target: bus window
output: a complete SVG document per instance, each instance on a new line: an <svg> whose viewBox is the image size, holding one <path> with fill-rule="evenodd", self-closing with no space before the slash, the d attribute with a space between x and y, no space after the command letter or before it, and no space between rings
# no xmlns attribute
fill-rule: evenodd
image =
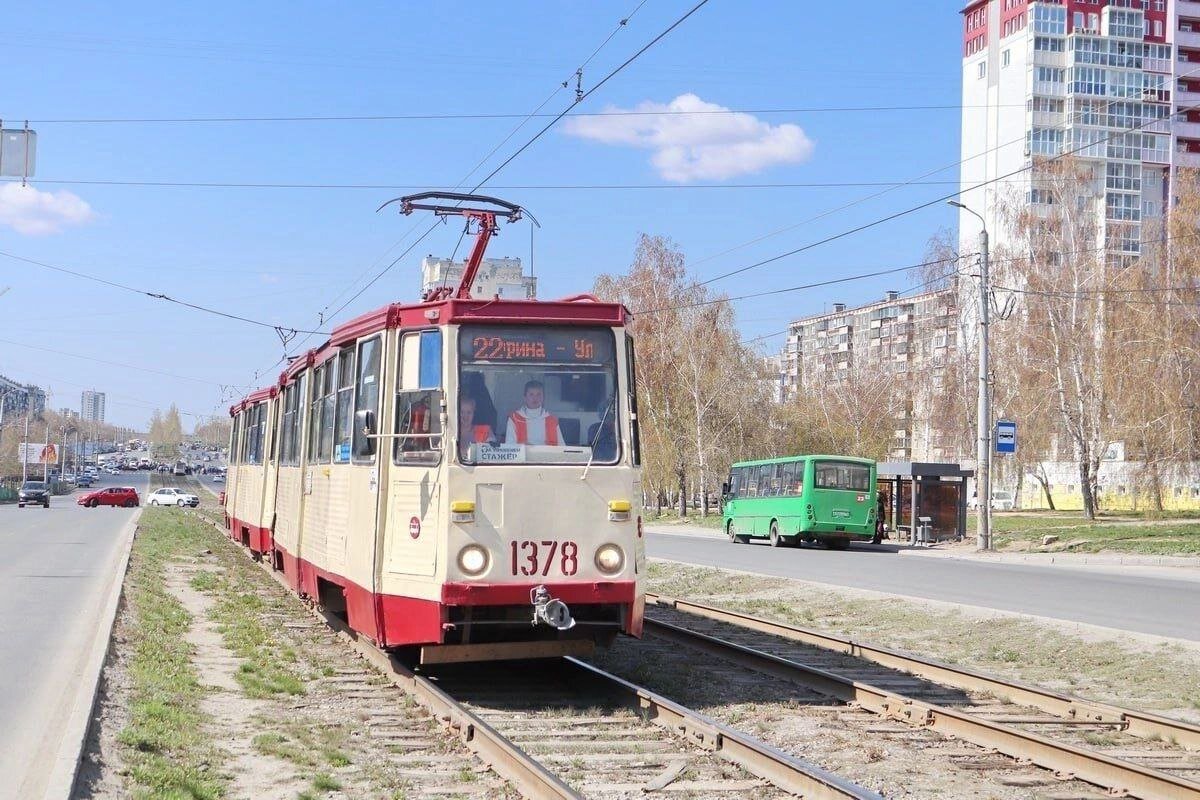
<svg viewBox="0 0 1200 800"><path fill-rule="evenodd" d="M731 470L729 480L729 489L728 496L732 498L736 498L741 484L741 471L738 467Z"/></svg>
<svg viewBox="0 0 1200 800"><path fill-rule="evenodd" d="M752 466L745 468L747 472L745 497L755 497L759 496L759 467Z"/></svg>
<svg viewBox="0 0 1200 800"><path fill-rule="evenodd" d="M781 474L781 494L788 496L792 496L797 494L796 488L795 473L797 462L789 462L782 465Z"/></svg>
<svg viewBox="0 0 1200 800"><path fill-rule="evenodd" d="M818 489L828 489L866 492L870 490L870 479L871 467L867 465L848 462L828 461L816 462L814 478L814 487Z"/></svg>

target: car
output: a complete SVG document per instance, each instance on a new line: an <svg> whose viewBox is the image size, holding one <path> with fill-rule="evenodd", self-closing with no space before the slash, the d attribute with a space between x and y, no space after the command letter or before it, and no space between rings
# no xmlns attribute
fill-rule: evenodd
<svg viewBox="0 0 1200 800"><path fill-rule="evenodd" d="M1012 493L1001 490L996 490L992 492L992 501L991 506L993 510L1010 511L1015 509L1015 501ZM973 511L978 509L978 500L976 496L972 496L968 501L968 508Z"/></svg>
<svg viewBox="0 0 1200 800"><path fill-rule="evenodd" d="M87 507L95 507L103 505L133 508L141 505L136 489L129 487L113 487L99 490L83 495L78 499L77 504Z"/></svg>
<svg viewBox="0 0 1200 800"><path fill-rule="evenodd" d="M60 476L58 480L64 483L76 483L76 476L72 473L67 473Z"/></svg>
<svg viewBox="0 0 1200 800"><path fill-rule="evenodd" d="M187 493L179 488L161 488L150 494L146 503L151 506L162 506L171 505L181 507L187 506L196 507L199 503L199 496Z"/></svg>
<svg viewBox="0 0 1200 800"><path fill-rule="evenodd" d="M50 506L50 489L47 483L42 481L25 481L19 490L18 495L18 508L24 508L26 504L39 504L48 509Z"/></svg>
<svg viewBox="0 0 1200 800"><path fill-rule="evenodd" d="M222 474L218 473L212 476L212 483L224 483L226 477Z"/></svg>
<svg viewBox="0 0 1200 800"><path fill-rule="evenodd" d="M79 477L76 482L76 485L81 488L88 488L92 486L94 482L92 476L88 474L84 474Z"/></svg>

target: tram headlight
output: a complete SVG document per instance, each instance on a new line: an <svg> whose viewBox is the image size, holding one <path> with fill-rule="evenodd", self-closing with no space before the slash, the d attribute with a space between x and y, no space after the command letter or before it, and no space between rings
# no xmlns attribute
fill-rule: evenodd
<svg viewBox="0 0 1200 800"><path fill-rule="evenodd" d="M464 573L470 576L477 576L486 571L489 563L489 555L485 548L476 544L469 544L461 549L458 555L457 561L459 569Z"/></svg>
<svg viewBox="0 0 1200 800"><path fill-rule="evenodd" d="M621 571L624 565L624 554L621 548L615 544L609 543L603 545L597 549L594 560L598 569L605 574L615 574Z"/></svg>

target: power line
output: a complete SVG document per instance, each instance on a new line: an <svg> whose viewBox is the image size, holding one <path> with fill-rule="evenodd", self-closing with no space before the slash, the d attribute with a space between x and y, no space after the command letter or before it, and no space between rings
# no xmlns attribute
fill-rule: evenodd
<svg viewBox="0 0 1200 800"><path fill-rule="evenodd" d="M731 297L722 297L701 301L657 308L633 311L634 315L645 314L652 314L718 304L780 294L850 282L947 263L959 260L957 256L952 258L948 258L891 268L789 287L758 292Z"/></svg>
<svg viewBox="0 0 1200 800"><path fill-rule="evenodd" d="M720 252L692 261L692 267L765 240L852 207L879 197L903 186L911 185L918 181L949 169L960 166L1005 148L1024 142L1026 137L1022 136L955 162L924 173L909 181L860 198L801 221L769 232ZM1016 173L1012 173L980 184L974 188L992 183L998 183ZM1103 104L1105 111L1117 102L1125 102L1125 98L1115 98ZM1070 152L1077 152L1088 147L1107 142L1112 136L1103 140L1085 145ZM1062 124L1049 129L1066 131L1070 124L1070 118ZM1159 120L1149 120L1140 126L1123 132L1133 132ZM1199 66L1176 77L1181 78L1189 76L1200 70ZM1057 158L1071 153L1067 153L1054 157ZM717 280L725 276L719 276L712 280Z"/></svg>
<svg viewBox="0 0 1200 800"><path fill-rule="evenodd" d="M774 189L824 189L894 187L929 185L961 185L960 181L932 181L912 180L906 181L809 182L693 184L524 184L492 185L492 189L519 190L592 191L617 190L751 190ZM114 186L149 188L252 189L277 190L387 190L398 191L419 190L445 184L441 182L417 184L360 184L256 182L171 181L104 179L35 179L27 182L48 185ZM0 180L7 183L19 183L20 178L5 178ZM1007 181L1013 183L1025 183L1025 181Z"/></svg>
<svg viewBox="0 0 1200 800"><path fill-rule="evenodd" d="M939 197L826 237L794 249L724 273L702 281L699 285L707 285L722 279L734 276L852 235L941 203L959 196L963 193L984 187L1029 171L1036 165L1032 162L996 178L989 179L963 190ZM1107 142L1118 136L1137 131L1161 120L1151 119L1136 126L1113 133L1095 142L1086 142L1072 149L1047 158L1044 162L1036 162L1040 165L1056 161L1081 151Z"/></svg>
<svg viewBox="0 0 1200 800"><path fill-rule="evenodd" d="M323 312L345 292L341 293L323 308L321 317L322 323L335 317L385 275L435 229L438 223L435 221L422 235L331 314L326 318ZM563 81L529 114L482 159L455 185L454 189L460 188L471 175L509 140L562 89L568 86L570 78ZM705 4L707 0L701 2L645 47L615 70L611 71L602 81L586 93L576 97L575 104L579 103L605 82L643 53L701 6ZM631 13L622 18L614 29L572 74L582 80L582 69L592 61L595 57L645 4L646 0L642 0ZM506 160L470 191L474 193L552 126L562 115L560 114L521 148ZM392 247L396 246L416 228L415 223ZM287 352L276 364L287 361ZM296 344L302 343L310 337L307 335ZM361 279L361 274L353 283Z"/></svg>
<svg viewBox="0 0 1200 800"><path fill-rule="evenodd" d="M161 293L148 291L94 275L1 251L0 256L53 271L121 290L130 292L224 318L271 329L282 332L323 334L319 331L308 331L277 325L186 301Z"/></svg>
<svg viewBox="0 0 1200 800"><path fill-rule="evenodd" d="M4 339L0 339L0 343L32 350L75 358L91 362L149 373L171 378L218 386L223 386L219 382L178 374L141 366L107 360L88 355L83 355L37 345L28 344Z"/></svg>
<svg viewBox="0 0 1200 800"><path fill-rule="evenodd" d="M30 120L31 124L191 124L349 122L434 121L469 121L556 117L555 113L439 113L356 115L227 116L96 118L55 118ZM624 110L616 109L592 112L571 112L567 116L578 117L712 116L743 114L766 115L817 113L873 113L923 111L957 111L970 108L1025 107L1024 103L1004 104L939 104L832 106L803 106L735 109L702 109ZM619 26L600 47L608 43L621 26ZM598 47L583 67L600 51ZM626 19L632 18L643 2Z"/></svg>

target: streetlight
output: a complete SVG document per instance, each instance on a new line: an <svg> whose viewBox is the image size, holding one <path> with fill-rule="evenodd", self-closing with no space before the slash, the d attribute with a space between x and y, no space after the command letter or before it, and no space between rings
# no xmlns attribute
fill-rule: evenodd
<svg viewBox="0 0 1200 800"><path fill-rule="evenodd" d="M980 292L979 296L978 371L977 424L978 431L977 452L977 523L978 545L981 550L992 550L991 517L990 433L991 428L988 385L989 365L989 246L986 222L982 216L961 202L948 199L947 204L974 215L981 222L980 243Z"/></svg>

